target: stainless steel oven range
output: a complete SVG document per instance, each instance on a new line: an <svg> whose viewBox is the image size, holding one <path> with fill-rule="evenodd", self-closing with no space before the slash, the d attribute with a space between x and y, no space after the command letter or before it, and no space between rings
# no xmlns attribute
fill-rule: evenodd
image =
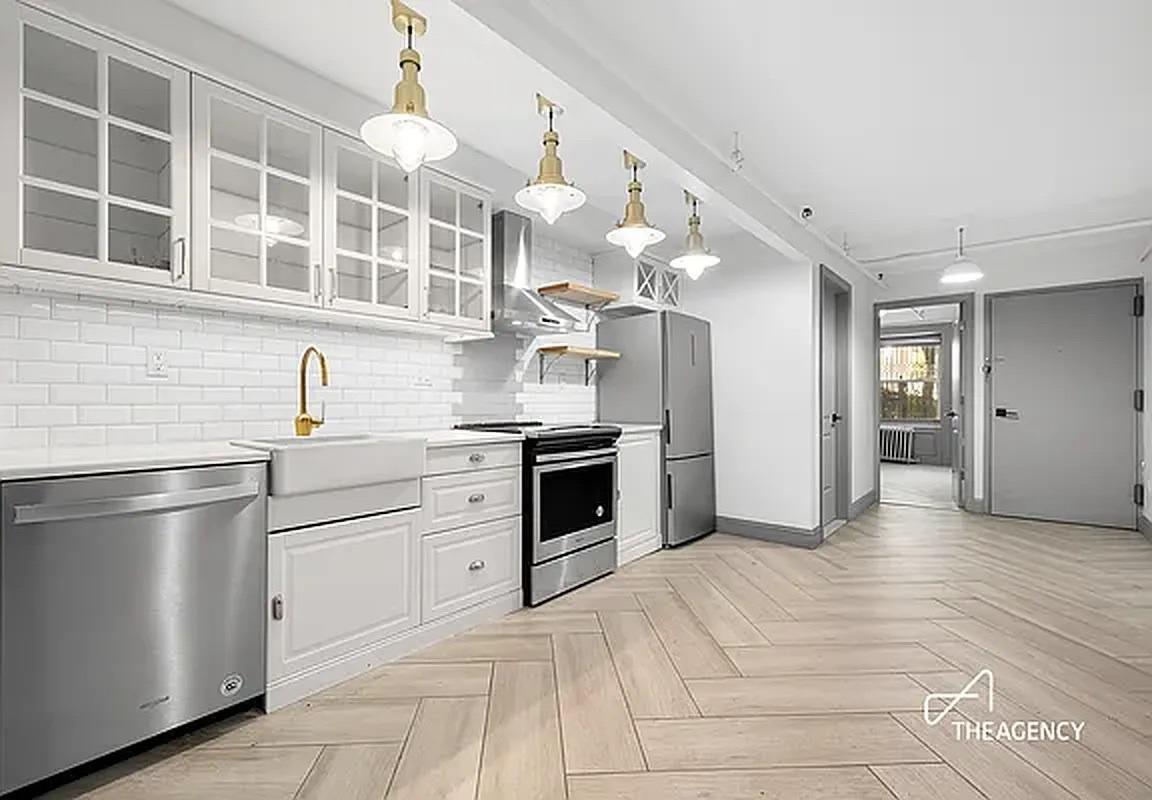
<svg viewBox="0 0 1152 800"><path fill-rule="evenodd" d="M521 433L525 436L523 455L523 582L526 605L537 605L565 591L612 572L616 568L617 444L621 428L609 425L550 425L522 423L469 423L458 427Z"/></svg>

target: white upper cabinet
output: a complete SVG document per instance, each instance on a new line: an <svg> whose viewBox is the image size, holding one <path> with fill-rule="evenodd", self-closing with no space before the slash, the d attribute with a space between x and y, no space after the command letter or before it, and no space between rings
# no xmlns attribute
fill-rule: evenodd
<svg viewBox="0 0 1152 800"><path fill-rule="evenodd" d="M14 222L16 250L6 249L6 259L28 266L152 284L187 287L189 167L188 128L189 72L30 8L8 2L4 24L10 62L5 71L10 105L1 146L14 145L7 162L14 168L2 210Z"/></svg>
<svg viewBox="0 0 1152 800"><path fill-rule="evenodd" d="M193 169L194 287L200 290L318 306L323 302L322 249L322 142L320 126L199 76L193 81Z"/></svg>
<svg viewBox="0 0 1152 800"><path fill-rule="evenodd" d="M333 308L414 319L419 315L421 286L419 273L418 178L411 176L358 141L327 129L324 134L325 152L324 231L325 257L328 273L328 302Z"/></svg>
<svg viewBox="0 0 1152 800"><path fill-rule="evenodd" d="M466 183L425 168L421 170L421 236L426 268L423 278L421 315L427 320L449 326L487 330L490 324L491 220L490 202L486 194Z"/></svg>
<svg viewBox="0 0 1152 800"><path fill-rule="evenodd" d="M642 255L639 259L633 259L621 248L595 257L595 282L598 287L618 293L621 297L613 306L634 306L650 310L677 309L681 306L681 296L684 273L647 254Z"/></svg>

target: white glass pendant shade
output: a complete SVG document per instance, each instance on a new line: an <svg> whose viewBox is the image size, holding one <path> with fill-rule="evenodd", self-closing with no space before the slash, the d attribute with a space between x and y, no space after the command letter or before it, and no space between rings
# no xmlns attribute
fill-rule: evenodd
<svg viewBox="0 0 1152 800"><path fill-rule="evenodd" d="M684 270L693 281L699 278L705 270L718 264L720 260L718 256L705 252L699 253L685 253L673 259L670 263L672 267Z"/></svg>
<svg viewBox="0 0 1152 800"><path fill-rule="evenodd" d="M623 247L633 259L638 258L647 246L659 243L665 238L664 231L646 225L644 226L620 226L609 232L606 236L607 241L614 245Z"/></svg>
<svg viewBox="0 0 1152 800"><path fill-rule="evenodd" d="M964 236L965 228L962 226L957 229L958 238L957 257L942 273L939 280L940 284L952 285L972 283L983 279L984 274L981 268L964 254Z"/></svg>
<svg viewBox="0 0 1152 800"><path fill-rule="evenodd" d="M940 283L950 285L970 283L981 280L984 276L983 270L977 264L966 257L959 257L948 267L944 271L939 279Z"/></svg>
<svg viewBox="0 0 1152 800"><path fill-rule="evenodd" d="M450 156L456 151L458 144L455 136L448 128L430 118L412 114L389 112L371 118L362 124L360 134L363 141L376 151L393 158L402 169L410 173L425 163L442 160Z"/></svg>
<svg viewBox="0 0 1152 800"><path fill-rule="evenodd" d="M517 204L527 210L538 213L549 225L554 224L559 217L584 205L587 197L583 191L569 184L533 183L519 190L515 196Z"/></svg>

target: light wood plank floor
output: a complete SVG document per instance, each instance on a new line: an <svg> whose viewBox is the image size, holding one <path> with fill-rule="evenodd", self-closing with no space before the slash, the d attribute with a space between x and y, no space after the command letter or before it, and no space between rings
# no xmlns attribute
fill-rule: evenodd
<svg viewBox="0 0 1152 800"><path fill-rule="evenodd" d="M523 610L269 716L247 713L174 741L52 792L53 797L281 800L412 798L478 800L751 800L755 798L946 800L1131 799L1152 797L1152 545L1136 533L1000 519L913 507L881 506L844 527L818 551L810 552L719 534L680 549L654 554L539 609ZM1080 743L992 743L956 741L950 725L927 726L920 711L926 691L957 691L983 667L995 671L996 708L960 704L949 719L1069 719L1086 723Z"/></svg>

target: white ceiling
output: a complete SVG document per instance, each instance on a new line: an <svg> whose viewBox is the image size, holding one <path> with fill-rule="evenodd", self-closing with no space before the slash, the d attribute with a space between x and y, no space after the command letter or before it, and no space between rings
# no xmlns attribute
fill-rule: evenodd
<svg viewBox="0 0 1152 800"><path fill-rule="evenodd" d="M728 155L733 129L741 130L745 175L795 212L807 204L816 211L812 223L838 243L846 236L852 255L861 260L953 246L955 225L967 224L969 244L1152 216L1152 3L1147 0L984 0L948 5L917 0L826 0L816 3L732 0L519 0L555 19L595 60L618 67L619 75L719 154ZM448 0L420 0L416 6L430 18L430 34L420 41L431 112L451 126L465 143L511 167L496 189L506 204L519 181L536 170L542 121L534 115L533 94L539 90L570 109L559 125L567 175L588 192L591 207L559 221L556 233L591 250L606 249L601 233L623 209L625 175L619 164L621 146L652 151L629 130ZM380 103L389 105L400 38L390 27L387 0L169 0ZM676 175L655 160L644 181L650 219L670 234L664 252L674 251L682 237L684 211ZM706 207L703 228L710 238L734 232L737 226ZM466 0L472 6L505 0Z"/></svg>
<svg viewBox="0 0 1152 800"><path fill-rule="evenodd" d="M717 153L728 154L733 130L741 130L745 174L794 211L808 204L816 210L813 222L838 243L846 235L854 257L866 259L952 246L956 224L968 224L971 243L1152 216L1152 2L1145 0L984 0L952 4L919 0L824 0L820 2L656 0L524 0L547 15L595 58L619 65L620 75L689 127Z"/></svg>
<svg viewBox="0 0 1152 800"><path fill-rule="evenodd" d="M430 113L453 129L463 142L509 166L507 174L483 176L497 192L498 203L512 205L511 195L537 168L545 122L536 114L534 94L539 91L568 109L558 124L566 175L589 194L589 206L563 218L553 227L559 237L593 252L612 249L602 238L625 206L627 177L622 164L622 148L628 146L644 157L644 143L622 125L448 0L421 0L413 5L429 18L429 32L416 44L423 57L422 81L428 92ZM392 28L387 0L245 0L168 0L182 8L388 107L399 75L397 56L403 40ZM682 243L687 215L680 185L653 165L643 177L650 220L668 233L662 252L673 254ZM703 209L703 229L708 238L740 230L734 223ZM451 158L443 168L453 170Z"/></svg>

